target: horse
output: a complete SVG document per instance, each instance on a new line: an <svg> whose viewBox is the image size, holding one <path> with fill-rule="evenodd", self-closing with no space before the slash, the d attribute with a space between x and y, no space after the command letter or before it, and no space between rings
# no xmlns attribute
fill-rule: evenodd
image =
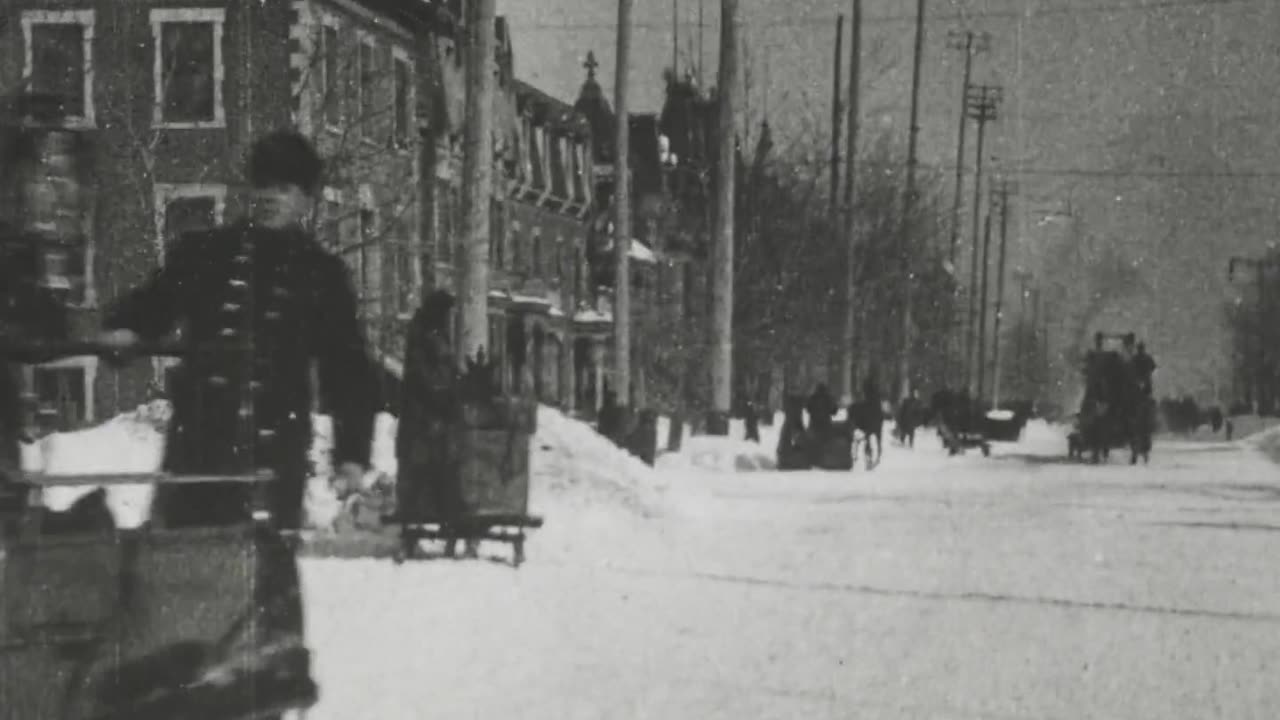
<svg viewBox="0 0 1280 720"><path fill-rule="evenodd" d="M861 400L851 404L848 409L848 420L851 432L855 429L861 432L864 439L867 469L873 469L880 462L882 455L882 433L885 416L883 408L876 401ZM875 451L872 455L872 439L875 439ZM855 437L855 458L856 456L856 435Z"/></svg>
<svg viewBox="0 0 1280 720"><path fill-rule="evenodd" d="M916 430L922 425L922 409L914 398L910 398L900 403L897 414L896 412L894 435L900 444L914 448L914 443Z"/></svg>

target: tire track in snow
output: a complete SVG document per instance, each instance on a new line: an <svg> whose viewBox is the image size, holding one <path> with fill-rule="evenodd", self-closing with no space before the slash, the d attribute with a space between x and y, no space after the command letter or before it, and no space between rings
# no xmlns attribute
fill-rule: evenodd
<svg viewBox="0 0 1280 720"><path fill-rule="evenodd" d="M790 590L907 598L943 602L952 601L987 604L1004 604L1063 609L1164 616L1192 619L1207 619L1260 624L1280 624L1280 613L1249 613L1236 611L1092 601L1071 599L976 592L948 592L879 587L866 585L825 582L805 582L722 573L701 572L676 573L610 566L609 570L621 574L662 578L672 580L698 580Z"/></svg>

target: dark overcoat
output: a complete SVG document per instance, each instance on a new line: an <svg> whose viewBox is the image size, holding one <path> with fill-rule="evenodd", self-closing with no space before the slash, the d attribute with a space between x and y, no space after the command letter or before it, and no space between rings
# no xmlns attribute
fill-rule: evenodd
<svg viewBox="0 0 1280 720"><path fill-rule="evenodd" d="M165 456L165 469L177 473L242 473L264 468L276 471L271 508L282 527L300 525L312 430L311 363L317 365L322 411L332 416L334 424L333 464L352 462L368 466L374 417L378 404L376 376L359 319L355 295L345 264L301 230L273 230L242 224L184 235L166 253L165 261L143 285L119 299L107 315L106 328L135 330L144 340L158 340L176 331L193 346L221 348L200 352L182 361L171 389L174 408ZM157 496L157 506L168 524L211 522L242 514L249 497L229 487L184 486Z"/></svg>

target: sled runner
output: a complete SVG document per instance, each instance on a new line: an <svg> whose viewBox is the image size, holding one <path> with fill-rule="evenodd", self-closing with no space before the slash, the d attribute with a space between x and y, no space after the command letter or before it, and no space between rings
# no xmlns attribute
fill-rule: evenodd
<svg viewBox="0 0 1280 720"><path fill-rule="evenodd" d="M0 702L0 720L135 720L141 718L183 718L209 720L269 720L309 709L319 698L303 633L302 607L296 562L289 540L275 525L266 492L275 477L269 472L180 476L163 473L59 475L32 473L0 466ZM103 499L106 491L121 485L203 485L250 486L251 511L233 521L174 525L160 512L136 529L118 528ZM107 354L102 347L87 343L59 343L20 347L0 345L0 356L10 359L33 355L44 358ZM57 487L95 488L63 512L45 506L45 491ZM185 353L177 346L149 346L134 353L143 356L177 356Z"/></svg>

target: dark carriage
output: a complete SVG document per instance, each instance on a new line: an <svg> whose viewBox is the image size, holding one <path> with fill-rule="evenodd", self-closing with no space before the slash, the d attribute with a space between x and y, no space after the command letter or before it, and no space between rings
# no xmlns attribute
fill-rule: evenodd
<svg viewBox="0 0 1280 720"><path fill-rule="evenodd" d="M991 447L987 421L979 411L977 405L967 394L948 390L942 390L935 393L931 400L930 413L944 446L951 456L961 454L967 449L975 447L979 448L984 456L990 456Z"/></svg>
<svg viewBox="0 0 1280 720"><path fill-rule="evenodd" d="M777 451L777 466L779 470L799 470L818 469L835 471L852 469L854 464L853 445L853 430L849 422L830 422L824 425L806 427L804 420L804 399L797 397L788 397L784 406L784 420L779 436Z"/></svg>
<svg viewBox="0 0 1280 720"><path fill-rule="evenodd" d="M1130 361L1122 352L1104 347L1105 340L1124 340L1130 344L1134 336L1097 333L1094 348L1087 357L1084 370L1086 386L1085 395L1076 418L1076 427L1068 439L1068 456L1098 463L1109 459L1111 450L1126 448L1131 450L1130 463L1135 465L1140 457L1144 463L1149 462L1155 423L1156 408L1153 399L1142 390Z"/></svg>

